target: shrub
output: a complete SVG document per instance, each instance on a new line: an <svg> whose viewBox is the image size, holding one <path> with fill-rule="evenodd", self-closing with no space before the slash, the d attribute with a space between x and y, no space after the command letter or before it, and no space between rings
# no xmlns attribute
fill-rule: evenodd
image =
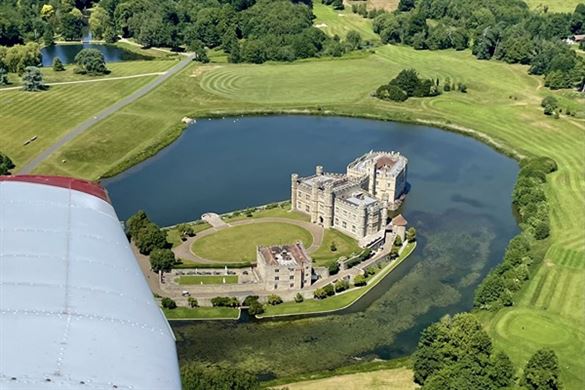
<svg viewBox="0 0 585 390"><path fill-rule="evenodd" d="M344 279L341 279L337 281L334 286L335 290L336 293L341 292L349 288L349 284L348 280Z"/></svg>
<svg viewBox="0 0 585 390"><path fill-rule="evenodd" d="M415 242L416 240L416 230L414 227L411 227L406 231L405 238L408 242Z"/></svg>
<svg viewBox="0 0 585 390"><path fill-rule="evenodd" d="M194 308L199 307L197 299L192 297L189 297L188 299L188 303L189 307Z"/></svg>
<svg viewBox="0 0 585 390"><path fill-rule="evenodd" d="M299 293L297 293L294 298L294 299L296 303L300 303L304 301L304 296Z"/></svg>
<svg viewBox="0 0 585 390"><path fill-rule="evenodd" d="M281 297L277 295L273 294L269 296L267 300L268 304L273 305L277 305L282 303L283 301Z"/></svg>
<svg viewBox="0 0 585 390"><path fill-rule="evenodd" d="M323 299L327 298L328 295L327 294L323 288L317 288L314 292L314 298L319 299Z"/></svg>
<svg viewBox="0 0 585 390"><path fill-rule="evenodd" d="M244 306L249 306L254 302L258 302L259 298L259 296L255 295L248 295L244 300L242 304Z"/></svg>
<svg viewBox="0 0 585 390"><path fill-rule="evenodd" d="M59 57L55 57L53 61L52 67L54 71L58 72L66 70L62 62Z"/></svg>
<svg viewBox="0 0 585 390"><path fill-rule="evenodd" d="M263 305L258 301L256 300L251 303L248 308L248 313L253 316L259 315L265 312L264 305Z"/></svg>
<svg viewBox="0 0 585 390"><path fill-rule="evenodd" d="M337 251L337 249L335 241L332 241L330 247L330 251L333 252Z"/></svg>
<svg viewBox="0 0 585 390"><path fill-rule="evenodd" d="M356 275L354 278L354 285L357 286L365 286L367 283L366 278L362 275Z"/></svg>
<svg viewBox="0 0 585 390"><path fill-rule="evenodd" d="M401 238L400 236L396 236L394 243L394 246L401 247L403 243Z"/></svg>
<svg viewBox="0 0 585 390"><path fill-rule="evenodd" d="M462 93L467 93L467 88L466 84L460 83L458 83L458 91Z"/></svg>
<svg viewBox="0 0 585 390"><path fill-rule="evenodd" d="M330 275L334 275L338 273L339 271L339 263L337 262L330 264L328 268L329 274Z"/></svg>
<svg viewBox="0 0 585 390"><path fill-rule="evenodd" d="M74 72L79 74L98 75L102 75L110 73L110 72L106 67L105 59L103 53L97 49L88 48L80 51L74 58L74 62L77 66L74 70Z"/></svg>
<svg viewBox="0 0 585 390"><path fill-rule="evenodd" d="M397 86L393 85L381 85L376 91L375 96L380 99L384 100L388 100L400 102L407 100L408 96L404 91Z"/></svg>
<svg viewBox="0 0 585 390"><path fill-rule="evenodd" d="M10 174L10 170L16 167L15 166L15 165L11 159L6 155L0 152L0 175L6 175Z"/></svg>
<svg viewBox="0 0 585 390"><path fill-rule="evenodd" d="M541 102L541 107L545 108L544 109L544 114L547 115L553 115L556 111L558 107L558 103L557 99L553 96L546 96Z"/></svg>
<svg viewBox="0 0 585 390"><path fill-rule="evenodd" d="M233 297L228 297L220 296L211 299L212 306L217 307L237 307L239 306L239 302L237 298Z"/></svg>
<svg viewBox="0 0 585 390"><path fill-rule="evenodd" d="M164 297L163 299L162 297L161 303L162 307L168 309L174 309L177 307L176 302L172 299L168 297Z"/></svg>

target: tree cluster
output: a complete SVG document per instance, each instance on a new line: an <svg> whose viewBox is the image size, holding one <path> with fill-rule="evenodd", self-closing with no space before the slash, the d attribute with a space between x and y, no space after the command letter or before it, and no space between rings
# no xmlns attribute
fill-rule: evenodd
<svg viewBox="0 0 585 390"><path fill-rule="evenodd" d="M510 359L504 352L494 352L491 340L478 320L472 314L466 313L453 316L447 316L426 328L421 335L414 356L414 378L416 383L423 385L423 389L499 389L509 387L514 381L514 368Z"/></svg>
<svg viewBox="0 0 585 390"><path fill-rule="evenodd" d="M543 188L548 173L554 172L557 168L555 161L545 157L524 160L521 164L521 170L513 194L513 203L516 208L521 221L523 232L510 241L506 250L503 261L490 272L475 291L474 306L480 309L491 310L513 305L514 293L520 290L524 282L530 278L529 266L535 261L533 251L534 241L545 239L549 234L549 227L548 206Z"/></svg>
<svg viewBox="0 0 585 390"><path fill-rule="evenodd" d="M382 85L376 90L375 95L378 98L384 100L389 100L401 102L406 100L410 97L423 97L436 96L440 94L438 86L438 80L434 81L431 79L421 79L415 69L406 69L401 71L398 75L387 84Z"/></svg>
<svg viewBox="0 0 585 390"><path fill-rule="evenodd" d="M26 67L31 66L39 66L41 60L40 45L34 42L30 42L24 45L19 44L10 47L0 46L0 68L12 73L17 73L21 76L24 72Z"/></svg>
<svg viewBox="0 0 585 390"><path fill-rule="evenodd" d="M140 210L126 221L126 227L128 235L134 242L141 253L147 255L157 249L168 249L168 243L166 239L166 233L160 229L157 225L150 221L144 210ZM163 258L169 256L157 250L155 258Z"/></svg>
<svg viewBox="0 0 585 390"><path fill-rule="evenodd" d="M558 390L562 388L562 385L560 379L560 368L558 359L554 351L549 349L542 349L535 352L528 361L523 371L523 375L519 384L524 388L531 390Z"/></svg>
<svg viewBox="0 0 585 390"><path fill-rule="evenodd" d="M236 297L228 297L218 296L220 297L215 297L211 299L212 306L217 307L238 307L241 305Z"/></svg>
<svg viewBox="0 0 585 390"><path fill-rule="evenodd" d="M227 389L234 390L255 390L261 388L255 374L229 367L231 368L216 366L208 366L193 362L181 365L181 371L182 389L187 390Z"/></svg>
<svg viewBox="0 0 585 390"><path fill-rule="evenodd" d="M110 73L106 66L105 59L103 54L100 50L91 48L86 48L88 49L83 49L75 56L74 61L76 65L74 72L79 74L96 75L104 75Z"/></svg>
<svg viewBox="0 0 585 390"><path fill-rule="evenodd" d="M247 306L248 308L248 313L253 316L259 315L263 313L264 313L265 309L263 304L259 302L259 296L255 295L253 296L247 296L244 300L242 304L243 306Z"/></svg>
<svg viewBox="0 0 585 390"><path fill-rule="evenodd" d="M488 60L493 58L510 63L530 64L530 74L545 75L545 84L552 89L577 87L583 88L585 77L585 60L577 55L568 45L563 44L561 40L573 34L585 34L585 4L578 5L573 13L531 12L522 0L422 0L415 2L404 0L396 12L379 14L374 20L373 27L384 43L402 43L418 49L438 50L451 48L462 50L471 47L473 54L479 59Z"/></svg>

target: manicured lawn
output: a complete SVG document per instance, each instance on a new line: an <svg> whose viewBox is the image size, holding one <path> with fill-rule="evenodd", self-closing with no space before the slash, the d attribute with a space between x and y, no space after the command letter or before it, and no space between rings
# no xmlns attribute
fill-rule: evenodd
<svg viewBox="0 0 585 390"><path fill-rule="evenodd" d="M469 51L420 51L400 46L376 47L376 53L365 57L300 62L291 64L239 65L224 64L192 65L151 93L91 129L56 153L40 168L39 172L95 178L118 171L149 155L182 133L177 125L184 115L198 116L264 112L305 112L337 114L394 120L412 121L445 127L472 135L511 154L549 156L557 161L560 169L548 177L546 192L550 201L551 241L545 264L554 264L555 271L548 265L542 265L516 308L522 316L527 309L541 310L541 304L561 324L569 322L575 327L585 327L581 281L585 272L585 235L583 231L583 212L585 205L585 98L567 91L551 91L543 87L543 78L528 74L526 66L476 60ZM410 99L403 103L387 103L371 97L371 92L405 68L415 67L424 77L450 77L452 81L466 83L469 93L450 92L434 98ZM19 112L26 109L39 118L45 118L34 105L48 104L59 112L70 114L75 111L78 101L61 111L59 104L47 103L47 99L14 104L6 110L5 94L0 92L0 104L3 108L0 124L0 144L9 143L6 151L12 152L20 164L29 153L22 145L22 140L36 134L41 127L47 133L48 127L30 126L27 117ZM585 388L585 361L561 350L559 356L568 387ZM543 116L540 101L547 95L560 96L563 110L569 106L577 110L576 118L563 116L558 120ZM528 354L514 351L528 351L541 346L536 340L501 342L496 337L496 347L510 353L518 366L525 363ZM7 124L17 124L20 128L6 132ZM84 97L95 99L84 86ZM579 367L571 372L567 367L571 364ZM582 350L585 344L576 339ZM51 126L53 121L39 122ZM572 297L562 301L561 296ZM501 321L496 315L492 321ZM80 115L87 117L87 110Z"/></svg>
<svg viewBox="0 0 585 390"><path fill-rule="evenodd" d="M194 242L191 250L197 255L207 259L227 262L232 261L236 262L243 261L255 261L256 257L256 247L259 245L271 245L293 243L299 240L303 242L307 248L312 244L312 235L306 230L293 224L264 222L254 224L234 226L217 232Z"/></svg>
<svg viewBox="0 0 585 390"><path fill-rule="evenodd" d="M224 284L224 279L226 284L234 284L238 282L238 276L234 275L208 275L210 276L202 275L186 275L184 276L180 276L176 279L177 283L181 285L206 284Z"/></svg>
<svg viewBox="0 0 585 390"><path fill-rule="evenodd" d="M321 29L326 33L331 36L337 35L343 39L350 30L358 31L364 40L379 40L379 37L372 30L372 20L363 18L359 15L352 12L350 6L346 6L345 10L339 11L334 10L333 7L324 5L319 1L313 2L313 12L316 17L312 24Z"/></svg>
<svg viewBox="0 0 585 390"><path fill-rule="evenodd" d="M194 308L178 307L172 310L168 309L162 309L166 317L171 320L176 319L181 319L185 320L190 319L237 319L239 315L239 309L235 308L221 307L202 307Z"/></svg>
<svg viewBox="0 0 585 390"><path fill-rule="evenodd" d="M315 264L322 266L327 266L333 263L342 256L349 257L353 254L357 254L362 250L358 245L356 240L334 229L326 229L324 235L323 242L320 248L311 255ZM335 252L331 250L331 245L334 241L336 248Z"/></svg>
<svg viewBox="0 0 585 390"><path fill-rule="evenodd" d="M573 12L578 4L583 2L583 0L523 0L528 4L531 9L537 9L544 10L544 6L547 6L549 11L554 12Z"/></svg>
<svg viewBox="0 0 585 390"><path fill-rule="evenodd" d="M265 317L285 315L291 315L339 310L348 306L365 294L376 285L398 265L408 257L415 249L417 243L409 243L397 260L393 262L369 279L366 286L357 288L353 288L347 291L321 300L311 299L305 299L302 303L290 302L286 302L275 306L267 305L265 312L261 317Z"/></svg>
<svg viewBox="0 0 585 390"><path fill-rule="evenodd" d="M239 215L224 217L223 220L227 222L232 222L241 220L271 217L285 218L303 221L310 221L310 217L306 214L296 211L290 212L290 206L285 207L278 207L266 209L259 209L253 212L251 217L247 217L244 212L240 212Z"/></svg>

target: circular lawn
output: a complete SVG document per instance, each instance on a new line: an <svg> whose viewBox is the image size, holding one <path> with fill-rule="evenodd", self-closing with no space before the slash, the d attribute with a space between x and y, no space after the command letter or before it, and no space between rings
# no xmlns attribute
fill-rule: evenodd
<svg viewBox="0 0 585 390"><path fill-rule="evenodd" d="M254 223L234 226L220 230L216 233L203 237L194 241L191 247L191 251L197 256L210 260L214 260L220 262L233 262L250 261L254 262L256 259L256 247L259 245L271 245L290 244L301 240L307 249L312 243L313 239L311 234L308 230L293 224L270 222L264 222L262 223Z"/></svg>

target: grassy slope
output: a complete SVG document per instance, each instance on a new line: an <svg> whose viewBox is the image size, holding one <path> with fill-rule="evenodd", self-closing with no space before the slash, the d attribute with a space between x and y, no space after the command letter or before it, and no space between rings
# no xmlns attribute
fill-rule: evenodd
<svg viewBox="0 0 585 390"><path fill-rule="evenodd" d="M549 11L560 12L570 12L574 11L576 7L579 3L583 3L583 0L523 0L528 4L531 9L538 9L543 10L544 6L548 6Z"/></svg>
<svg viewBox="0 0 585 390"><path fill-rule="evenodd" d="M342 256L349 257L355 253L359 253L362 249L357 245L357 241L346 235L334 229L327 229L325 232L322 245L317 251L312 254L313 261L320 266L327 266L335 261ZM331 251L331 243L335 241L336 251Z"/></svg>
<svg viewBox="0 0 585 390"><path fill-rule="evenodd" d="M312 242L311 234L307 230L295 225L284 223L277 223L267 222L265 223L251 224L236 226L221 230L216 233L202 238L194 242L191 249L196 254L207 259L221 261L255 261L256 257L256 249L257 245L269 245L290 243L300 240L304 243L306 247L310 246Z"/></svg>
<svg viewBox="0 0 585 390"><path fill-rule="evenodd" d="M378 34L373 33L371 20L365 19L351 11L351 7L347 7L341 11L336 11L330 6L323 5L321 2L314 2L313 11L316 17L313 24L328 34L332 36L336 34L343 39L349 31L354 30L360 33L364 40L379 40Z"/></svg>
<svg viewBox="0 0 585 390"><path fill-rule="evenodd" d="M439 52L417 51L405 47L387 46L378 49L375 55L358 58L288 64L244 65L193 65L147 96L92 129L59 152L42 167L42 172L63 173L92 178L99 177L115 166L132 160L133 154L163 139L171 138L180 132L175 126L185 114L198 116L285 110L307 110L411 121L424 120L463 131L474 130L489 143L496 143L509 151L513 149L524 155L547 155L556 159L560 170L550 176L547 192L551 203L552 245L547 255L547 263L539 271L518 307L518 312L546 321L552 312L558 324L571 323L577 329L585 324L583 313L582 283L585 271L585 237L583 230L585 203L585 181L583 175L585 167L585 143L584 98L563 98L563 104L580 108L579 118L554 119L543 116L539 103L544 96L554 93L543 88L542 79L527 74L526 67L490 61L478 61L468 52L443 51ZM374 89L405 67L414 67L427 77L446 77L466 83L470 89L468 94L453 92L434 98L410 100L402 104L382 102L369 96ZM565 378L571 387L584 380L585 362L569 348L558 348ZM529 355L540 343L532 339L515 338L512 342L498 342L498 347L506 349L517 365L523 365ZM498 336L499 322L504 320L497 316L488 324L494 336ZM559 276L548 278L542 285L537 281L551 272L552 267ZM58 161L67 158L69 162L64 168ZM569 370L569 361L578 368L573 372ZM575 344L582 349L585 345L576 338ZM538 302L550 301L545 307Z"/></svg>
<svg viewBox="0 0 585 390"><path fill-rule="evenodd" d="M0 149L11 157L18 167L31 159L42 150L49 146L70 129L135 90L146 84L156 76L148 76L130 79L55 86L44 92L29 93L18 90L0 91ZM161 71L173 65L174 61L144 61L111 65L112 72L109 77L124 76ZM47 81L68 81L74 79L91 79L74 74L70 71L56 74L51 70L45 70ZM36 135L38 139L27 146L23 146L23 142Z"/></svg>
<svg viewBox="0 0 585 390"><path fill-rule="evenodd" d="M238 276L232 275L221 276L217 276L209 275L211 276L191 275L185 276L180 276L176 278L176 282L180 285L207 284L223 284L224 279L226 284L234 284L238 282Z"/></svg>

